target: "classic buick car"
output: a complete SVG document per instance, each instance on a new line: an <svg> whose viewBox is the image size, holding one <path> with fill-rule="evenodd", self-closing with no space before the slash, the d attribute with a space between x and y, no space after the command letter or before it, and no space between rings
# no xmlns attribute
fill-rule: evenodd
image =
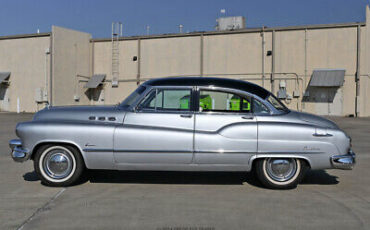
<svg viewBox="0 0 370 230"><path fill-rule="evenodd" d="M142 170L187 171L248 171L255 170L257 176L265 187L282 189L295 187L303 177L307 169L352 169L355 163L355 155L351 149L351 138L334 123L324 118L310 114L292 111L282 104L272 93L257 85L245 81L217 78L194 77L151 79L141 85L119 105L107 106L49 107L36 113L32 121L19 123L16 128L16 134L20 139L10 140L11 156L18 163L32 158L36 172L44 184L51 186L66 186L76 183L87 169Z"/></svg>

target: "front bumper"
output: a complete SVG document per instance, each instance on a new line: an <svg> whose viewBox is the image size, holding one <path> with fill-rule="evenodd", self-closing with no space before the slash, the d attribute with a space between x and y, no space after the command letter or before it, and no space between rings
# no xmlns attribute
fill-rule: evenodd
<svg viewBox="0 0 370 230"><path fill-rule="evenodd" d="M337 169L352 170L356 162L356 154L351 150L347 153L349 154L341 155L336 155L331 157L331 163L333 167L333 168Z"/></svg>
<svg viewBox="0 0 370 230"><path fill-rule="evenodd" d="M10 147L12 151L11 153L11 157L12 157L14 161L19 162L23 162L29 159L29 151L26 149L22 148L22 144L21 140L17 139L12 139L14 140L9 141L9 147Z"/></svg>

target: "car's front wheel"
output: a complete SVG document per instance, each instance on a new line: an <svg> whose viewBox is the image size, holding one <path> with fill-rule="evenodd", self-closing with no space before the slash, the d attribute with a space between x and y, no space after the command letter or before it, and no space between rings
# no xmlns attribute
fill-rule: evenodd
<svg viewBox="0 0 370 230"><path fill-rule="evenodd" d="M306 162L302 160L293 158L264 158L257 161L255 165L255 169L258 177L262 184L266 187L276 189L287 189L296 187L298 183L302 180L308 168Z"/></svg>
<svg viewBox="0 0 370 230"><path fill-rule="evenodd" d="M79 152L76 148L70 146L64 145L46 145L39 148L35 154L34 161L34 167L36 172L40 179L45 185L52 186L68 186L73 184L77 182L81 177L83 173L85 168L84 164L83 159Z"/></svg>

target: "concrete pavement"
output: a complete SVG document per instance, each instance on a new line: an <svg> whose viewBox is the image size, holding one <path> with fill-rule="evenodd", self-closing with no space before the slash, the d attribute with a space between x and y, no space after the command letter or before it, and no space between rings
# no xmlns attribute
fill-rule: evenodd
<svg viewBox="0 0 370 230"><path fill-rule="evenodd" d="M295 190L277 191L262 188L250 173L199 173L167 172L128 172L98 171L92 172L86 183L66 188L52 188L41 185L33 170L32 160L21 164L13 162L9 156L8 140L15 137L14 130L16 122L31 119L31 114L14 114L0 113L0 229L114 229L268 229L368 229L370 225L370 179L369 175L370 161L370 118L332 118L353 137L353 148L357 155L358 163L353 171L330 170L310 171L303 182Z"/></svg>

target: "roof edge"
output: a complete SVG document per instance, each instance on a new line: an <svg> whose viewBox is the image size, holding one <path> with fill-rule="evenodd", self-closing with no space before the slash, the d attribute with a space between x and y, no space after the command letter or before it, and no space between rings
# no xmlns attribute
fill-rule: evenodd
<svg viewBox="0 0 370 230"><path fill-rule="evenodd" d="M50 36L51 34L51 32L46 32L48 33L40 33L26 34L14 35L4 36L0 36L0 40L13 39L31 38L36 37L43 37Z"/></svg>
<svg viewBox="0 0 370 230"><path fill-rule="evenodd" d="M309 29L323 29L338 28L353 27L362 26L366 26L366 22L353 22L349 23L326 24L308 25L297 26L277 27L269 27L249 28L227 31L204 31L200 32L182 33L165 34L151 35L134 36L120 37L119 39L120 41L127 40L150 39L163 38L182 37L186 37L206 35L217 35L232 34L249 33L258 32L265 31L263 32L280 31L302 30ZM93 38L90 42L104 42L111 41L111 38Z"/></svg>

